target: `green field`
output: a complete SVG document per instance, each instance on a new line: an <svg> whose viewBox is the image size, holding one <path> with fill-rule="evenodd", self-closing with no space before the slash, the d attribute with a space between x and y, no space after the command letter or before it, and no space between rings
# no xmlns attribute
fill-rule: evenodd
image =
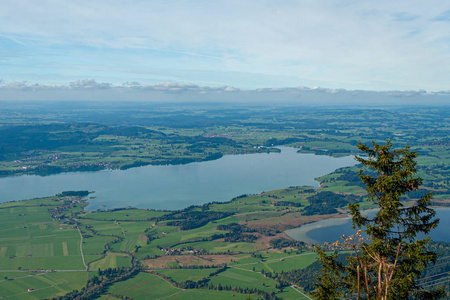
<svg viewBox="0 0 450 300"><path fill-rule="evenodd" d="M213 272L217 270L217 268L207 268L205 269L174 269L160 270L156 271L156 273L161 274L167 277L176 282L181 282L189 280L192 281L197 281L202 279L206 277Z"/></svg>
<svg viewBox="0 0 450 300"><path fill-rule="evenodd" d="M9 297L32 299L61 295L83 286L87 279L97 275L99 270L119 269L124 268L157 272L162 277L142 272L133 277L108 284L108 294L103 294L101 299L112 299L116 296L124 296L139 299L148 297L188 299L197 295L207 298L214 295L221 299L230 296L243 297L246 289L252 289L253 293L273 294L282 299L304 299L300 291L288 285L281 288L275 278L280 274L306 268L318 259L310 246L303 244L290 244L289 240L279 236L283 230L310 220L311 216L303 215L303 209L309 205L310 197L318 195L326 189L314 190L309 187L290 187L282 189L264 192L259 195L241 196L227 203L212 204L207 207L194 207L174 213L134 210L120 210L91 213L83 211L85 199L78 197L53 197L20 202L0 204L1 243L0 252L0 269L5 279L0 282L0 289L4 289ZM196 216L213 217L218 214L222 216L194 227ZM289 242L284 248L271 247L271 241L279 239ZM273 204L279 201L302 204L300 206L277 206ZM332 184L337 183L331 179L339 175L339 171L321 179ZM185 283L201 284L201 289L196 287L184 288ZM179 219L178 214L185 214L190 221ZM45 271L49 273L29 273L35 270ZM190 229L182 229L183 224L188 225ZM229 268L220 270L227 263ZM87 273L85 263L91 272ZM99 218L89 218L96 214ZM130 284L137 288L130 289ZM28 287L35 291L28 292ZM136 220L132 218L135 211ZM233 228L240 229L236 233Z"/></svg>
<svg viewBox="0 0 450 300"><path fill-rule="evenodd" d="M6 275L9 280L0 280L0 289L2 297L7 297L7 299L42 299L59 295L63 295L69 291L82 288L86 281L87 277L86 272L64 272L42 273L37 273L17 272L13 273L9 272L2 272L1 275L3 279ZM28 293L28 289L32 289L34 290Z"/></svg>
<svg viewBox="0 0 450 300"><path fill-rule="evenodd" d="M236 268L248 270L252 270L256 272L260 272L263 270L267 272L275 272L277 273L286 272L297 269L302 269L306 267L315 261L316 261L316 253L305 253L299 254L291 253L271 253L271 255L264 256L263 260L257 259L245 259L239 260L236 264ZM235 267L231 263L230 266Z"/></svg>
<svg viewBox="0 0 450 300"><path fill-rule="evenodd" d="M54 200L45 199L42 201L50 206L31 206L36 200L29 201L29 206L11 207L11 203L0 204L1 243L0 260L0 270L16 270L19 268L34 270L39 269L50 270L54 269L71 270L83 269L80 251L80 237L78 231L69 226L60 224L52 219L49 214L48 210L57 206L58 202Z"/></svg>
<svg viewBox="0 0 450 300"><path fill-rule="evenodd" d="M122 253L117 253L107 252L105 257L96 261L90 263L89 265L90 269L94 270L99 269L116 268L127 267L131 267L131 257Z"/></svg>
<svg viewBox="0 0 450 300"><path fill-rule="evenodd" d="M231 268L226 271L219 274L211 279L211 283L215 285L227 286L234 286L244 288L256 288L264 291L269 293L272 292L276 292L276 283L273 279L265 278L263 274L256 272L234 268Z"/></svg>
<svg viewBox="0 0 450 300"><path fill-rule="evenodd" d="M98 293L101 299L118 299L123 296L135 299L157 299L167 297L174 299L245 299L246 295L236 291L250 288L273 294L282 299L305 299L290 283L282 288L278 284L280 274L315 266L316 256L311 246L290 240L283 234L285 230L331 216L343 216L351 201L361 201L361 208L372 208L372 204L364 201L365 191L357 175L360 166L339 169L318 179L321 188L303 187L288 187L252 195L243 195L224 203L212 203L176 211L162 211L128 208L88 212L84 210L87 199L74 196L57 196L0 204L0 295L13 299L42 299L64 294L83 287L95 289L101 281L107 286L107 293ZM13 114L0 111L0 140L5 141L0 148L0 175L35 174L49 174L70 171L93 171L105 169L124 169L149 164L178 164L216 159L223 155L275 151L271 146L284 145L298 148L298 152L337 156L358 154L357 143L384 142L390 138L397 149L409 144L418 154L418 173L423 179L423 188L434 191L434 205L450 205L450 143L448 137L450 126L449 109L409 108L376 108L366 109L340 108L322 109L294 107L232 107L217 109L212 106L184 105L174 108L162 105L149 106L133 104L120 110L106 106L81 107L71 113L42 104L31 117L24 108L17 107ZM102 273L120 270L125 277L119 282L113 282ZM186 282L203 286L185 288ZM413 195L404 201L415 201Z"/></svg>
<svg viewBox="0 0 450 300"><path fill-rule="evenodd" d="M134 277L125 281L117 283L108 289L108 292L114 294L127 296L137 300L142 299L157 299L170 296L180 291L181 289L174 287L164 280L155 275L151 274L144 273L140 273Z"/></svg>
<svg viewBox="0 0 450 300"><path fill-rule="evenodd" d="M32 299L52 295L61 295L70 291L76 287L80 288L86 280L85 263L91 271L89 277L96 275L96 270L106 270L110 268L134 267L132 259L159 257L166 261L163 266L176 269L155 270L159 274L182 285L186 281L197 282L209 277L208 282L219 287L220 282L229 283L237 288L251 287L258 289L263 282L262 291L278 293L287 299L294 299L288 294L299 295L294 289L277 290L274 281L261 275L261 270L270 271L279 271L305 267L314 260L314 256L307 253L297 258L295 252L277 252L261 242L225 241L220 238L223 234L228 234L228 230L218 230L218 226L225 226L240 223L245 219L258 220L281 217L279 210L267 210L272 202L266 201L258 205L252 206L258 198L269 199L275 195L288 200L302 192L303 188L290 188L265 193L259 196L242 197L229 203L211 205L210 211L233 213L234 215L215 220L197 228L182 230L177 226L170 225L170 219L155 222L155 217L163 217L167 212L158 213L153 211L124 210L96 213L87 213L83 211L83 198L63 197L42 198L42 203L36 200L0 204L0 220L2 227L0 254L0 266L6 279L0 283L0 288L5 289L10 297L24 297ZM196 289L184 290L173 286L155 275L140 273L133 278L110 285L108 298L112 295L121 295L138 299L148 297L184 296L189 298L196 294L206 298L216 294L219 299L228 297L234 291ZM235 267L210 278L209 275L219 269L213 265L221 266L227 262ZM162 249L183 249L174 256L167 256ZM31 276L28 270L39 270L58 271ZM254 210L247 209L238 213L233 211L234 205L243 205ZM186 265L200 266L207 265L204 269L183 269L178 267ZM127 289L129 280L138 287L132 290ZM205 211L194 207L188 213L200 213ZM253 273L253 265L240 265L249 262L258 262ZM52 281L55 274L62 274L58 281ZM239 283L232 280L233 276L242 277ZM260 258L250 258L251 253L259 254ZM52 217L50 211L58 211ZM27 292L27 288L32 288L34 292ZM244 282L253 282L245 287ZM199 250L203 255L196 257ZM74 275L77 279L70 281ZM91 219L92 215L99 216ZM300 211L296 209L292 213Z"/></svg>
<svg viewBox="0 0 450 300"><path fill-rule="evenodd" d="M247 296L229 291L206 290L202 289L193 289L185 290L173 287L169 283L155 275L145 273L141 273L135 277L123 282L117 283L108 289L108 293L121 296L126 296L135 299L158 299L166 297L170 297L170 299L184 299L203 300L216 299L220 300L224 299L243 299ZM115 298L104 297L100 299L113 299Z"/></svg>
<svg viewBox="0 0 450 300"><path fill-rule="evenodd" d="M125 209L121 210L116 210L108 212L89 212L81 216L88 219L103 220L112 221L117 220L121 221L128 220L134 221L135 220L148 220L168 214L162 211L158 211L135 209Z"/></svg>

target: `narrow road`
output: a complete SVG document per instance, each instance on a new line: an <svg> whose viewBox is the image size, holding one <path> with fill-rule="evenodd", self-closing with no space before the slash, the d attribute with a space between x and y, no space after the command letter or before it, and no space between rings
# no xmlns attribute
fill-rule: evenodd
<svg viewBox="0 0 450 300"><path fill-rule="evenodd" d="M85 261L82 247L83 243L83 237L80 229L78 227L78 229L80 236L81 239L80 244L80 250L83 263L86 269L85 271L88 271L88 265L86 265Z"/></svg>
<svg viewBox="0 0 450 300"><path fill-rule="evenodd" d="M56 285L51 285L51 286L35 289L33 291L29 292L28 291L12 295L8 296L1 297L3 298L1 299L5 299L13 297L15 298L19 295L22 295L32 293L36 291L38 291L54 287Z"/></svg>
<svg viewBox="0 0 450 300"><path fill-rule="evenodd" d="M235 267L232 268L236 269L250 272L258 273L260 273L252 270L246 269Z"/></svg>
<svg viewBox="0 0 450 300"><path fill-rule="evenodd" d="M299 293L308 299L312 300L312 299L298 289L297 289L298 287L294 285L291 285L291 289L292 288Z"/></svg>
<svg viewBox="0 0 450 300"><path fill-rule="evenodd" d="M155 274L147 273L148 274L155 276L162 280L163 280L173 287L180 290L180 291L177 292L171 295L161 298L157 299L160 300L167 299L176 295L185 291L185 289L182 289L175 286L170 282L164 278L159 276Z"/></svg>
<svg viewBox="0 0 450 300"><path fill-rule="evenodd" d="M177 289L184 290L175 286L170 282L164 278L159 276L155 274L147 273L148 274L155 276L162 280L166 281L168 284Z"/></svg>
<svg viewBox="0 0 450 300"><path fill-rule="evenodd" d="M185 291L184 289L181 290L169 296L157 299L160 300L167 299L172 297Z"/></svg>
<svg viewBox="0 0 450 300"><path fill-rule="evenodd" d="M123 228L119 223L120 222L115 221L115 223L122 231L124 238L126 238L126 236L125 232Z"/></svg>
<svg viewBox="0 0 450 300"><path fill-rule="evenodd" d="M20 277L13 278L3 279L5 280L0 280L0 283L6 281L10 281L24 278L29 277L37 276L46 274L48 273L39 273L37 274L32 274Z"/></svg>
<svg viewBox="0 0 450 300"><path fill-rule="evenodd" d="M251 263L242 264L232 265L228 265L228 267L235 267L242 266L253 265L270 262L283 260L295 257L307 255L318 255L315 253L304 253L302 254L298 254L290 256L288 256L280 258L268 260L255 262Z"/></svg>
<svg viewBox="0 0 450 300"><path fill-rule="evenodd" d="M41 269L37 271L35 270L31 270L37 272L34 274L44 274L54 272L86 272L86 270L43 270ZM22 273L32 272L29 270L0 270L0 272L3 272L8 273L10 272L15 273L13 272ZM98 272L95 270L88 270L91 272Z"/></svg>

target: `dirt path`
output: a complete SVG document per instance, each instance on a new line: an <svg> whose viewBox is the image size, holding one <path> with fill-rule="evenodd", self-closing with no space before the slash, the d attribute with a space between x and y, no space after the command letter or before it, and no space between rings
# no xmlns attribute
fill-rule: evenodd
<svg viewBox="0 0 450 300"><path fill-rule="evenodd" d="M41 269L38 271L42 273L35 273L38 274L43 274L53 272L86 272L86 270L43 270ZM11 273L17 272L18 273L25 273L29 271L21 270L17 270L17 269L15 270L0 270L0 272ZM95 270L89 270L89 272L98 272Z"/></svg>
<svg viewBox="0 0 450 300"><path fill-rule="evenodd" d="M115 223L122 231L124 238L126 238L126 235L124 230L122 226L120 226L119 222L116 221Z"/></svg>
<svg viewBox="0 0 450 300"><path fill-rule="evenodd" d="M39 273L37 274L32 274L20 277L13 278L3 279L5 280L0 280L0 283L5 281L9 281L21 279L28 277L38 276L46 274L47 273Z"/></svg>
<svg viewBox="0 0 450 300"><path fill-rule="evenodd" d="M182 290L181 290L169 296L157 299L160 300L167 299L172 297L185 291L184 289Z"/></svg>
<svg viewBox="0 0 450 300"><path fill-rule="evenodd" d="M185 291L185 289L181 289L175 286L170 282L164 278L159 276L155 274L147 273L149 274L157 277L162 280L163 280L173 287L177 289L179 289L181 290L171 295L161 298L157 299L160 300L167 299L172 297Z"/></svg>
<svg viewBox="0 0 450 300"><path fill-rule="evenodd" d="M83 236L80 229L78 227L78 229L80 236L81 239L80 244L80 250L83 263L86 269L87 272L88 270L88 265L86 265L83 251L82 247L83 243Z"/></svg>
<svg viewBox="0 0 450 300"><path fill-rule="evenodd" d="M293 289L302 295L306 298L312 300L312 299L305 294L299 290L298 291L298 287L294 285L291 285L292 290Z"/></svg>
<svg viewBox="0 0 450 300"><path fill-rule="evenodd" d="M13 297L18 297L16 296L27 294L32 293L36 291L42 290L54 287L54 286L58 285L57 283L56 285L52 285L50 286L37 289L32 290L34 291L27 292L29 291L25 292L24 292L8 296L1 298L4 299L5 299Z"/></svg>
<svg viewBox="0 0 450 300"><path fill-rule="evenodd" d="M274 259L268 260L261 262L261 261L250 263L243 264L231 265L227 266L231 268L241 266L253 265L270 262L275 261L280 261L280 259L284 259L283 260L295 257L307 255L316 255L316 253L304 253L302 254L298 254L290 256L288 256L281 258Z"/></svg>

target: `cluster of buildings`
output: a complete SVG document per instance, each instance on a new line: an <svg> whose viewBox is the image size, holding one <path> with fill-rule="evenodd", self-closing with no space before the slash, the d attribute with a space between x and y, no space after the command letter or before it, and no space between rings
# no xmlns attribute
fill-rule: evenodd
<svg viewBox="0 0 450 300"><path fill-rule="evenodd" d="M197 249L185 250L181 248L173 249L163 248L159 249L167 254L165 255L179 254L183 253L181 252L192 254L196 253L201 252L201 249Z"/></svg>
<svg viewBox="0 0 450 300"><path fill-rule="evenodd" d="M63 201L67 201L65 205L60 206L54 209L49 210L49 213L51 217L59 221L63 218L61 218L56 216L61 214L67 209L69 209L73 207L78 203L82 202L82 199L79 197L70 197L68 200L66 196L66 198L62 198L58 200Z"/></svg>

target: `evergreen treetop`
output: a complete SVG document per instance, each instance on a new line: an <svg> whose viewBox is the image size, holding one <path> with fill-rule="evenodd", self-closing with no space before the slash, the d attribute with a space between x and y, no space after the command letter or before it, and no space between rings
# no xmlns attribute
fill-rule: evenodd
<svg viewBox="0 0 450 300"><path fill-rule="evenodd" d="M415 176L417 170L415 160L418 155L407 146L403 149L398 150L392 149L392 144L389 139L383 146L372 141L372 147L359 143L358 148L368 156L356 156L356 160L364 166L360 169L359 176L366 187L367 200L377 205L378 209L374 217L365 216L361 213L359 204L349 204L354 229L364 228L367 237L362 236L362 230L350 237L342 236L344 247L351 249L353 254L347 258L347 264L343 264L336 261L334 256L328 256L318 247L323 272L319 279L316 291L311 294L317 299L336 299L345 295L356 295L358 299L375 299L379 300L396 299L409 299L413 296L423 299L424 295L429 299L439 299L443 294L442 290L432 291L424 291L416 281L428 264L436 260L437 254L427 250L426 245L430 242L430 238L418 239L417 234L427 234L438 225L439 220L435 218L435 212L431 207L432 191L426 194L412 204L402 202L401 197L409 192L418 190L422 182L421 178ZM341 244L337 241L335 245ZM370 168L370 173L366 172Z"/></svg>

